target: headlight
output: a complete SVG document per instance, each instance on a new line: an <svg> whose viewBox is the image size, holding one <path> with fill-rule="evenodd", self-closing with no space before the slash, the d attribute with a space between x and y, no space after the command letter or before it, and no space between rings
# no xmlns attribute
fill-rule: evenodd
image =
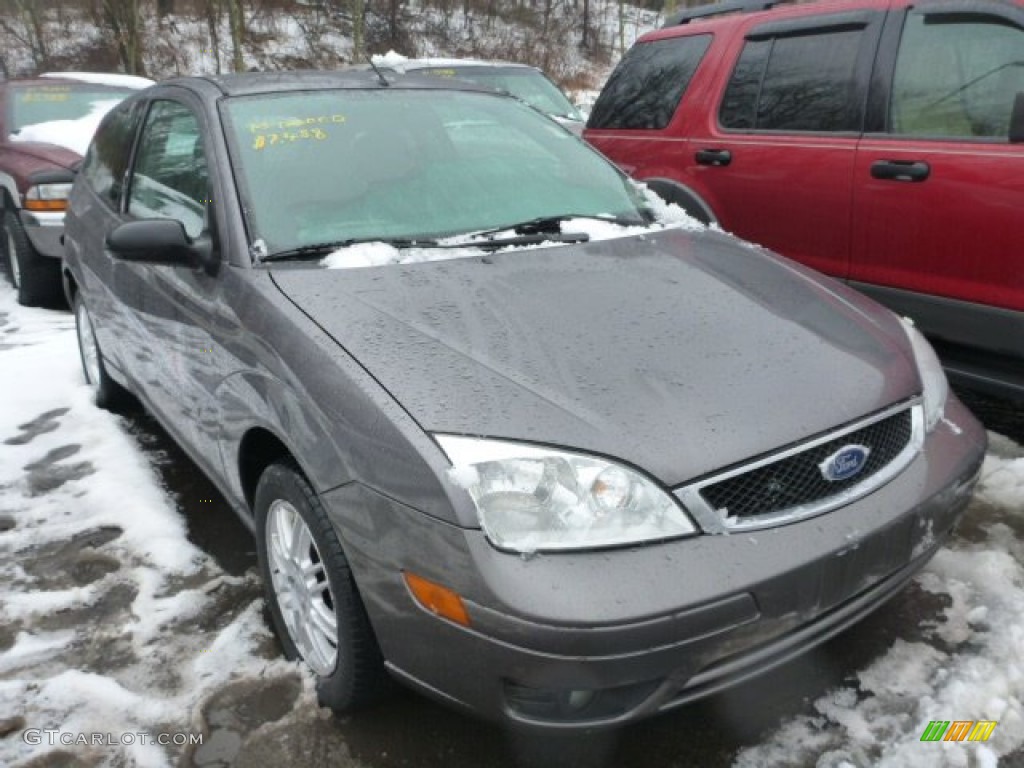
<svg viewBox="0 0 1024 768"><path fill-rule="evenodd" d="M931 431L943 416L949 389L947 380L939 359L930 344L909 319L903 317L903 325L911 344L923 387L923 405L925 413L925 423L927 431Z"/></svg>
<svg viewBox="0 0 1024 768"><path fill-rule="evenodd" d="M72 183L45 183L32 186L27 190L24 199L24 209L31 211L64 211L67 207L67 202L72 187Z"/></svg>
<svg viewBox="0 0 1024 768"><path fill-rule="evenodd" d="M454 466L450 473L452 480L468 491L474 501L483 530L491 542L498 548L523 552L578 549L625 545L693 534L697 530L676 500L642 475L622 465L586 455L502 441L440 435L436 438Z"/></svg>

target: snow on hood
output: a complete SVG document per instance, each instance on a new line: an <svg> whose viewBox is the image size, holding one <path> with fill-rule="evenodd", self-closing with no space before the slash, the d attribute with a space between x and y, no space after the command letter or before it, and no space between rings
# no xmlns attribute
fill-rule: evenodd
<svg viewBox="0 0 1024 768"><path fill-rule="evenodd" d="M131 75L112 73L73 72L51 72L40 75L40 77L47 78L71 80L103 85L141 90L155 84L155 81L148 78Z"/></svg>
<svg viewBox="0 0 1024 768"><path fill-rule="evenodd" d="M117 98L95 102L91 112L85 116L74 120L56 120L25 126L18 133L11 136L12 141L46 143L64 147L84 156L99 124L105 115L122 100Z"/></svg>
<svg viewBox="0 0 1024 768"><path fill-rule="evenodd" d="M332 252L322 260L321 265L330 269L347 269L398 264L407 264L481 256L487 252L481 248L396 248L384 242L364 242L345 247ZM640 226L626 226L610 221L586 218L573 218L560 223L561 233L582 233L588 235L591 242L646 234L672 228L695 230L704 229L703 225L684 211L680 206L666 202L642 184L633 183L643 194L647 205L656 218L652 224ZM552 240L524 246L510 246L496 251L504 252L556 247L565 244ZM458 235L440 241L441 245L455 245L471 241L474 235Z"/></svg>

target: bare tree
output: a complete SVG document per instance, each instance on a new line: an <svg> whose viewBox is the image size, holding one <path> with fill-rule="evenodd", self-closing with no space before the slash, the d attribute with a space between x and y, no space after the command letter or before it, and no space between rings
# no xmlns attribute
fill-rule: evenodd
<svg viewBox="0 0 1024 768"><path fill-rule="evenodd" d="M350 0L350 9L352 20L352 62L361 62L365 57L365 32L366 0Z"/></svg>
<svg viewBox="0 0 1024 768"><path fill-rule="evenodd" d="M10 18L5 14L0 20L0 27L19 43L25 46L29 49L35 69L44 68L49 58L49 52L44 27L43 10L40 3L36 0L7 0L10 8Z"/></svg>
<svg viewBox="0 0 1024 768"><path fill-rule="evenodd" d="M243 0L225 0L227 7L232 45L232 58L233 72L244 72L243 43L245 32L245 22Z"/></svg>
<svg viewBox="0 0 1024 768"><path fill-rule="evenodd" d="M102 0L102 17L104 25L112 33L121 63L126 73L145 76L145 67L143 61L143 37L142 20L139 14L139 0Z"/></svg>

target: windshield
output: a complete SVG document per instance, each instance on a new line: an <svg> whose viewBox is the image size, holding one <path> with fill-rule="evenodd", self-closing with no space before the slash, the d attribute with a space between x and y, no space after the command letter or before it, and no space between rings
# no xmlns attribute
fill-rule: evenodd
<svg viewBox="0 0 1024 768"><path fill-rule="evenodd" d="M527 68L512 68L469 66L453 66L451 67L433 67L414 71L444 77L455 77L497 90L509 93L548 115L582 122L583 117L557 86L538 70Z"/></svg>
<svg viewBox="0 0 1024 768"><path fill-rule="evenodd" d="M136 91L131 89L82 84L55 83L14 86L13 97L10 101L10 133L15 135L27 127L56 121L79 120L118 103Z"/></svg>
<svg viewBox="0 0 1024 768"><path fill-rule="evenodd" d="M513 99L470 91L408 90L395 88L375 90L351 89L237 97L227 101L224 110L251 236L270 254L336 241L434 238L501 227L544 217L568 215L611 217L636 220L640 215L638 194L619 171L595 151L546 118Z"/></svg>

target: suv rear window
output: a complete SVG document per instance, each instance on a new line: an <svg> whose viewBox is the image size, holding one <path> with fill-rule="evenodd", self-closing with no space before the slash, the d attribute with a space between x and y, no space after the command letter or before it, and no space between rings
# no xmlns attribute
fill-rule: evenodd
<svg viewBox="0 0 1024 768"><path fill-rule="evenodd" d="M588 124L588 128L621 129L662 129L668 125L687 87L711 42L711 35L694 35L660 40L636 45L626 55L609 79L593 108Z"/></svg>
<svg viewBox="0 0 1024 768"><path fill-rule="evenodd" d="M864 106L856 96L856 65L865 29L839 30L819 30L814 33L747 41L728 85L720 110L720 123L726 129L829 132L860 131Z"/></svg>

